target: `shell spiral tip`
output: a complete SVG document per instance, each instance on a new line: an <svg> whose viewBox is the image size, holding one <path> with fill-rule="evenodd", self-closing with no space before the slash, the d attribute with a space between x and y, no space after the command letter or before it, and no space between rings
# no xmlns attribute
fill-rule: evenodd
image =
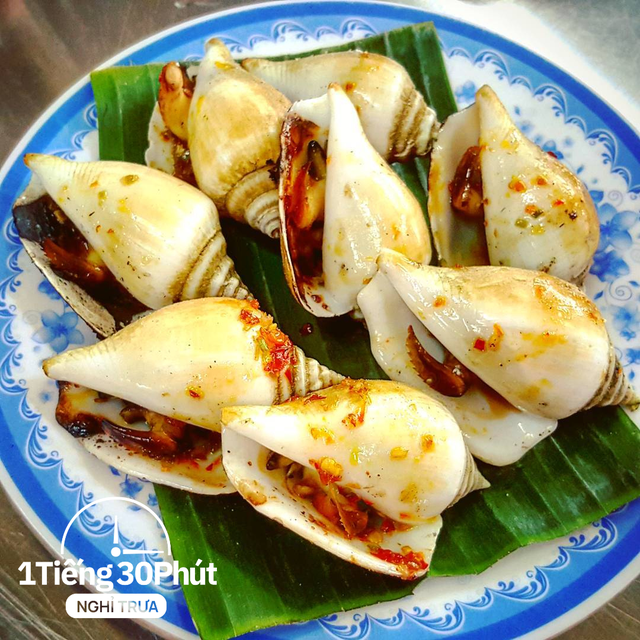
<svg viewBox="0 0 640 640"><path fill-rule="evenodd" d="M277 206L270 206L262 211L260 215L257 216L250 221L251 226L252 226L266 235L271 238L279 238L280 234L280 225L279 212Z"/></svg>
<svg viewBox="0 0 640 640"><path fill-rule="evenodd" d="M480 472L470 452L467 449L467 458L464 478L458 492L449 506L451 506L470 493L474 491L489 488L490 484Z"/></svg>
<svg viewBox="0 0 640 640"><path fill-rule="evenodd" d="M630 383L625 373L621 364L613 354L613 347L609 370L602 384L592 400L584 409L589 409L595 407L613 406L622 405L634 410L640 406L640 397Z"/></svg>
<svg viewBox="0 0 640 640"><path fill-rule="evenodd" d="M404 102L403 110L398 120L398 125L392 136L390 143L391 148L389 161L405 161L413 157L426 155L429 151L437 134L439 127L435 111L427 105L421 94L412 88L411 93Z"/></svg>
<svg viewBox="0 0 640 640"><path fill-rule="evenodd" d="M272 166L265 166L245 176L229 193L226 198L225 207L229 215L237 221L244 222L253 228L270 237L277 238L280 230L278 190L272 176Z"/></svg>
<svg viewBox="0 0 640 640"><path fill-rule="evenodd" d="M278 403L283 402L292 396L304 396L311 392L326 388L337 384L343 380L344 376L333 371L318 362L314 359L307 357L299 347L295 347L295 360L293 365L292 378L288 379L286 375L282 374L279 380L279 384Z"/></svg>
<svg viewBox="0 0 640 640"><path fill-rule="evenodd" d="M231 268L228 273L226 278L222 286L219 296L222 297L228 297L240 300L252 300L254 297L246 286L245 286L235 268Z"/></svg>

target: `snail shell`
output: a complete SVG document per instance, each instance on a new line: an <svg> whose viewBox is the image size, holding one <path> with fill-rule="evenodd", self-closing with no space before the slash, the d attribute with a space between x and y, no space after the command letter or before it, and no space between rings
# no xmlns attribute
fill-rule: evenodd
<svg viewBox="0 0 640 640"><path fill-rule="evenodd" d="M358 293L376 271L375 262L382 248L393 248L420 262L429 262L431 255L429 231L420 205L409 189L366 139L355 108L340 85L332 84L327 94L320 98L295 103L286 118L282 131L282 152L280 166L280 194L281 246L285 275L291 291L300 304L316 316L338 316L354 310Z"/></svg>
<svg viewBox="0 0 640 640"><path fill-rule="evenodd" d="M429 214L437 252L443 266L491 264L544 271L566 280L580 284L588 270L599 241L599 224L596 209L586 187L567 167L526 138L515 125L495 93L486 85L477 91L475 104L449 118L442 127L433 149L429 179ZM476 196L478 201L473 214L464 215L453 210L451 187L462 169L481 173L481 193L462 192L462 198ZM476 149L475 163L465 169L460 164L465 152Z"/></svg>
<svg viewBox="0 0 640 640"><path fill-rule="evenodd" d="M80 316L101 335L109 335L117 329L116 320L104 307L79 286L55 270L45 250L47 242L56 242L56 237L47 237L50 227L37 217L43 212L28 209L45 197L70 220L90 247L90 261L107 269L132 297L140 303L140 309L156 309L176 301L197 297L225 295L244 298L250 295L237 274L232 261L228 256L215 205L197 189L173 177L141 165L121 162L73 162L51 155L28 154L24 160L35 175L30 186L14 205L14 218L25 248L38 267Z"/></svg>
<svg viewBox="0 0 640 640"><path fill-rule="evenodd" d="M153 431L147 421L133 422L122 419L127 406L121 399L106 397L91 389L64 382L59 384L59 397L55 415L59 424L77 438L83 447L102 462L124 473L153 482L196 493L212 495L235 492L224 471L221 460L222 454L219 438L208 431L204 432L208 448L204 450L204 438L198 433L197 455L191 455L182 450L176 455L161 456L155 451L140 445L140 439L153 442ZM193 436L194 427L187 427L192 431L186 437ZM162 420L162 416L154 416L155 421ZM160 433L165 437L170 434Z"/></svg>
<svg viewBox="0 0 640 640"><path fill-rule="evenodd" d="M425 573L441 523L441 512L471 491L488 486L473 462L454 418L441 404L411 387L388 381L347 380L320 392L272 407L242 406L225 408L222 413L223 464L232 483L257 510L314 543L342 558L372 570L412 579ZM268 470L265 460L269 450L317 475L321 487L349 490L385 517L413 528L383 534L373 547L370 540L347 535L318 508L316 501L306 500L286 489L284 469ZM421 554L421 566L402 571L400 565L386 560L379 548L406 556L409 552Z"/></svg>
<svg viewBox="0 0 640 640"><path fill-rule="evenodd" d="M473 456L493 465L502 466L516 462L530 449L553 432L557 426L557 420L522 411L510 404L477 378L472 379L462 395L455 394L438 384L437 376L442 375L438 366L426 367L417 350L423 349L440 364L446 360L444 349L402 299L382 272L378 271L372 280L358 295L358 303L369 332L372 354L380 366L391 379L414 387L439 401L451 411L464 435L468 448ZM454 367L449 375L458 375Z"/></svg>
<svg viewBox="0 0 640 640"><path fill-rule="evenodd" d="M293 394L304 394L340 382L342 377L309 358L273 325L271 318L257 309L254 303L227 298L205 298L171 305L141 318L110 337L96 344L61 354L44 362L43 369L48 376L62 383L57 415L63 425L62 416L84 414L128 431L124 441L131 436L131 425L122 421L119 412L125 401L164 416L212 431L219 431L221 408L235 403L266 404L285 400ZM98 458L127 473L191 491L213 494L233 492L220 463L221 448L212 448L206 457L192 460L156 459L137 448L133 450L108 431L80 438L83 445ZM102 397L95 403L99 392L112 397L107 401Z"/></svg>
<svg viewBox="0 0 640 640"><path fill-rule="evenodd" d="M578 287L548 274L513 268L487 266L452 269L419 265L396 253L386 251L379 261L380 269L407 306L441 345L492 389L517 408L544 417L558 420L594 406L621 405L636 406L639 400L616 359L603 317L597 308Z"/></svg>
<svg viewBox="0 0 640 640"><path fill-rule="evenodd" d="M212 38L205 46L205 55L199 67L192 95L185 96L183 84L178 82L162 84L158 111L169 129L180 138L186 129L191 164L199 188L212 199L220 211L273 237L279 233L277 184L271 176L279 156L279 138L283 117L291 104L280 92L250 74L234 61L229 51L221 41ZM158 142L157 114L150 124L150 147L146 160L166 167L168 142ZM176 68L166 65L163 77ZM172 98L172 92L178 93L178 97Z"/></svg>
<svg viewBox="0 0 640 640"><path fill-rule="evenodd" d="M243 67L257 77L275 87L292 101L306 100L324 95L331 83L337 83L343 88L357 110L365 133L374 148L388 162L405 161L415 156L427 155L438 126L435 112L428 106L403 66L386 56L358 51L347 51L317 55L291 60L277 61L255 58L247 58L241 62Z"/></svg>
<svg viewBox="0 0 640 640"><path fill-rule="evenodd" d="M159 96L148 129L149 146L145 155L147 164L189 179L191 170L199 188L212 199L220 211L238 221L246 223L271 237L279 234L277 179L273 175L279 154L279 137L282 121L290 103L281 93L244 70L233 59L227 48L220 40L212 39L205 44L205 55L199 66L185 69L174 62L166 64L161 73ZM179 167L175 152L185 146L188 170Z"/></svg>
<svg viewBox="0 0 640 640"><path fill-rule="evenodd" d="M80 385L130 402L163 415L218 432L221 408L230 404L269 404L285 400L294 393L306 393L339 381L343 378L310 359L273 325L271 318L247 301L228 298L204 298L171 305L141 318L101 342L61 354L45 361L43 369L50 378ZM270 349L270 342L279 340L283 343L279 353L277 345ZM270 365L271 358L280 359Z"/></svg>

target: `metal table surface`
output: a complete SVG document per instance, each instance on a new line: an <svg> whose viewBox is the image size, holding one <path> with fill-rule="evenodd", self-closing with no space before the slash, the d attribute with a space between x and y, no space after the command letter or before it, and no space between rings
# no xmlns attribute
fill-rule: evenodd
<svg viewBox="0 0 640 640"><path fill-rule="evenodd" d="M0 98L0 159L4 160L35 118L73 82L122 49L162 29L195 16L248 3L220 0L138 0L0 0L0 59L4 60ZM65 612L65 599L76 590L65 586L19 586L19 566L23 560L46 561L50 556L13 508L7 497L0 493L0 638L69 638L152 639L154 635L128 620L70 619ZM582 57L589 67L602 74L635 105L640 97L640 0L462 0L470 11L522 8L529 9L538 20L547 25ZM607 636L627 640L640 638L640 579L636 579L626 590L582 623L561 635L564 640L599 639ZM415 0L407 4L432 8L438 0Z"/></svg>

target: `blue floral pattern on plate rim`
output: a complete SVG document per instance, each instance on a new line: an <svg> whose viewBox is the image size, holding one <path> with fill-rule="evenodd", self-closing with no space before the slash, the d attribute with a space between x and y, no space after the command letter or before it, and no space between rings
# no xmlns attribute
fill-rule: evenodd
<svg viewBox="0 0 640 640"><path fill-rule="evenodd" d="M476 69L489 69L495 78L529 91L537 100L551 100L555 114L565 124L578 126L587 142L601 145L604 164L624 180L624 189L607 191L591 188L603 222L602 240L592 272L592 295L605 305L617 302L611 313L613 327L623 339L624 349L618 350L626 366L640 365L640 349L635 338L640 324L638 283L629 277L640 257L633 247L638 238L638 203L634 202L640 189L640 168L631 150L637 142L636 133L607 106L571 77L517 45L469 25L407 7L368 3L326 3L312 5L301 3L255 7L194 22L127 53L119 64L136 64L158 59L197 57L203 39L213 34L221 35L238 55L263 44L285 42L310 47L317 41L358 38L408 23L432 19L438 27L448 63L464 58ZM588 534L578 533L557 546L554 560L528 569L522 581L499 581L472 599L451 598L442 611L431 611L426 601L403 601L394 616L378 616L376 612L357 612L279 629L276 634L299 637L322 630L338 638L382 637L401 628L404 634L474 636L496 633L501 636L522 634L541 627L589 598L633 561L640 532L640 508L637 501L595 524ZM12 333L12 322L21 311L10 304L10 294L20 287L19 242L10 224L4 224L0 259L4 260L0 284L0 322L3 340L0 349L0 392L3 396L0 433L14 445L1 450L4 483L14 500L34 510L33 528L41 527L57 539L66 522L57 501L69 501L77 509L92 500L92 494L65 473L60 452L47 450L47 428L26 401L25 381L14 377L21 358L20 343ZM59 103L34 132L30 132L21 145L32 151L52 151L71 158L82 152L87 136L96 125L90 86L85 82ZM37 348L47 345L52 354L85 341L76 320L44 282L38 285L39 293L59 306L42 311L31 337ZM98 567L103 561L103 551L92 539L111 531L108 517L101 521L89 518L85 524L86 534L71 551ZM4 166L7 173L0 187L0 199L6 211L25 184L27 173L18 156ZM145 484L114 471L121 495L142 497L154 507L155 495ZM194 630L179 591L170 601L167 621L187 633ZM571 162L571 139L549 139L527 131L537 143ZM453 87L460 106L471 101L476 84L467 79ZM8 426L17 418L28 431L29 439L22 443ZM54 467L58 474L58 483L34 497L33 487L42 487ZM533 125L515 106L515 114L524 130ZM46 403L55 401L43 390L41 400ZM276 637L267 630L260 635Z"/></svg>

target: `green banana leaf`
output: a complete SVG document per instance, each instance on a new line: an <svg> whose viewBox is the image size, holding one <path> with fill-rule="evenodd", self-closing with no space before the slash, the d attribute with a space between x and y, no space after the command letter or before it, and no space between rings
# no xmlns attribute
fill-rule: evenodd
<svg viewBox="0 0 640 640"><path fill-rule="evenodd" d="M183 566L193 566L198 559L216 564L218 586L184 586L186 599L199 631L203 638L226 638L273 625L301 621L342 610L399 598L410 593L415 584L380 576L343 562L258 514L238 496L202 497L159 486L155 489L176 557ZM493 485L488 490L473 493L444 513L444 525L430 570L430 576L461 575L480 572L516 548L567 534L609 513L640 495L640 431L620 409L598 409L562 421L555 434L538 445L519 462L503 469L480 464L481 470ZM347 318L323 320L310 316L294 301L285 283L277 244L242 225L225 221L224 229L229 251L242 278L280 327L310 356L351 377L384 378L370 352L368 337L362 325ZM118 67L93 73L92 82L98 110L101 158L144 163L147 125L155 100L161 64L141 67ZM434 27L427 22L331 49L358 49L390 55L404 65L420 90L442 120L456 109ZM426 208L427 160L420 160L394 167ZM313 327L312 334L301 330L307 323Z"/></svg>

